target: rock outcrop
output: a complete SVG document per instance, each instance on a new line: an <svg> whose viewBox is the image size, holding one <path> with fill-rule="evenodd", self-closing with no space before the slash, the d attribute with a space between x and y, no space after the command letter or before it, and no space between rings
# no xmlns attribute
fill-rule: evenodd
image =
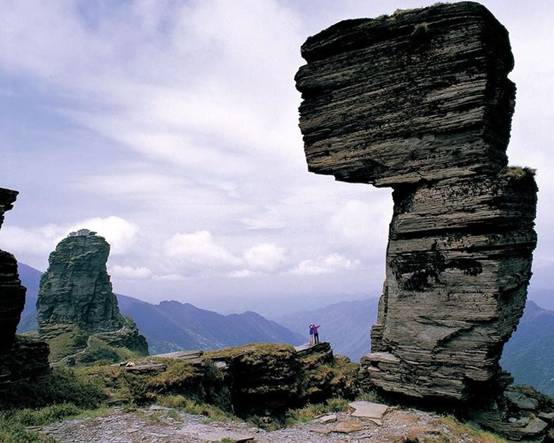
<svg viewBox="0 0 554 443"><path fill-rule="evenodd" d="M44 343L29 338L17 337L15 333L25 302L26 289L21 284L19 278L16 258L10 253L0 250L0 388L5 384L24 378L29 378L42 375L49 371L48 358L48 346ZM12 208L18 194L16 191L0 188L0 228L4 219L4 213Z"/></svg>
<svg viewBox="0 0 554 443"><path fill-rule="evenodd" d="M503 346L516 327L524 308L536 238L534 224L537 190L531 169L507 167L507 151L516 86L506 77L514 66L507 31L485 7L471 1L403 11L374 19L345 20L307 39L301 53L308 63L300 68L295 80L303 99L300 109L300 123L309 170L319 174L333 174L337 180L393 187L394 212L390 227L386 261L386 278L377 321L372 330L372 353L361 362L372 385L387 391L417 398L437 398L464 402L503 385L499 361Z"/></svg>
<svg viewBox="0 0 554 443"><path fill-rule="evenodd" d="M92 362L96 360L117 360L125 356L125 352L121 353L117 350L127 350L140 355L147 355L148 349L145 338L140 335L134 323L120 314L116 297L113 292L106 266L110 247L104 238L85 229L71 234L60 242L49 258L49 269L42 275L37 304L39 332L50 344L52 351L51 359L55 362L60 361L70 364Z"/></svg>
<svg viewBox="0 0 554 443"><path fill-rule="evenodd" d="M291 408L302 406L308 402L319 402L335 397L354 398L358 391L358 365L351 363L346 357L335 357L328 342L297 351L292 346L275 344L255 344L222 349L204 354L204 360L214 363L224 374L224 384L230 389L230 403L238 415L279 415Z"/></svg>
<svg viewBox="0 0 554 443"><path fill-rule="evenodd" d="M22 286L18 275L17 266L17 262L14 256L8 252L0 250L0 352L9 348L14 342L16 329L19 322L21 313L24 307L26 289ZM16 191L0 188L0 228L4 219L4 213L12 208L18 194Z"/></svg>

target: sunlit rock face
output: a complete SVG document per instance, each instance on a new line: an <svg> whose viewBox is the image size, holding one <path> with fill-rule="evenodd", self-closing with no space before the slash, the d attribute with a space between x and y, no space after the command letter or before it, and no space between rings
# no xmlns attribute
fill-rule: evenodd
<svg viewBox="0 0 554 443"><path fill-rule="evenodd" d="M471 1L396 12L392 16L343 21L306 40L301 52L307 62L296 75L297 87L302 94L300 119L309 171L334 175L337 180L393 187L394 208L386 259L386 279L376 324L372 328L372 353L361 361L372 384L387 391L415 397L437 397L463 401L494 385L500 377L499 361L504 343L509 339L522 314L531 272L532 253L536 243L534 224L537 191L532 170L508 167L506 153L514 104L515 85L506 77L514 66L507 31L485 7Z"/></svg>

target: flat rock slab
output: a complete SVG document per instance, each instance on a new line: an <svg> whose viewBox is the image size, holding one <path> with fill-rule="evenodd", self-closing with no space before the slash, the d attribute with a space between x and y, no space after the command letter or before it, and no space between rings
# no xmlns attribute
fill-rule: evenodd
<svg viewBox="0 0 554 443"><path fill-rule="evenodd" d="M525 410L535 410L538 408L539 404L537 399L528 396L520 392L507 390L504 394L504 397L512 404L520 409Z"/></svg>
<svg viewBox="0 0 554 443"><path fill-rule="evenodd" d="M381 425L383 417L388 410L388 406L382 404L365 401L356 401L349 403L350 407L354 408L354 411L351 415L355 417L365 418L369 419L377 424Z"/></svg>
<svg viewBox="0 0 554 443"><path fill-rule="evenodd" d="M337 421L337 415L335 414L331 414L329 415L325 415L316 419L315 421L318 423L322 423L323 424L335 422Z"/></svg>
<svg viewBox="0 0 554 443"><path fill-rule="evenodd" d="M157 358L180 359L186 360L191 359L195 359L199 358L203 355L203 351L197 350L199 351L180 351L162 354L159 354L152 356Z"/></svg>
<svg viewBox="0 0 554 443"><path fill-rule="evenodd" d="M360 431L363 429L363 425L357 421L349 420L345 420L347 421L342 421L333 426L328 432L342 433L347 434Z"/></svg>
<svg viewBox="0 0 554 443"><path fill-rule="evenodd" d="M128 366L124 366L123 368L126 372L139 373L141 374L146 373L159 373L163 372L167 369L167 365L163 364L138 364L140 365Z"/></svg>

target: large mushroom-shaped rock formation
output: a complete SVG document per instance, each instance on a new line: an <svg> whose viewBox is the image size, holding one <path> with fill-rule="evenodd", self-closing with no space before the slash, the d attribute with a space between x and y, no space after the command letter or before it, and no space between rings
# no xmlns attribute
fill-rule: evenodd
<svg viewBox="0 0 554 443"><path fill-rule="evenodd" d="M25 302L26 288L22 286L19 278L16 258L8 252L0 250L0 388L5 384L21 378L26 378L47 373L49 369L48 362L48 346L43 342L16 336L16 330ZM0 188L0 228L4 219L4 213L12 208L18 193L12 190Z"/></svg>
<svg viewBox="0 0 554 443"><path fill-rule="evenodd" d="M537 191L532 170L508 167L506 153L514 104L515 85L506 77L514 66L507 31L486 8L470 1L396 12L392 16L343 21L307 39L301 50L307 62L297 73L296 82L303 99L300 109L300 123L310 172L334 175L337 180L393 187L394 212L390 227L386 261L386 278L377 321L372 330L372 353L362 360L372 384L386 391L421 398L438 397L455 401L467 400L502 380L499 359L504 345L516 327L523 310L531 271L532 253L536 243L534 224Z"/></svg>
<svg viewBox="0 0 554 443"><path fill-rule="evenodd" d="M113 292L106 265L110 250L110 246L104 238L89 230L83 229L72 233L60 242L49 258L49 269L42 275L37 305L39 332L49 343L52 351L51 358L54 362L61 361L70 364L81 362L86 363L98 360L117 360L125 357L125 350L145 356L148 352L146 340L138 331L134 323L120 314L116 297Z"/></svg>

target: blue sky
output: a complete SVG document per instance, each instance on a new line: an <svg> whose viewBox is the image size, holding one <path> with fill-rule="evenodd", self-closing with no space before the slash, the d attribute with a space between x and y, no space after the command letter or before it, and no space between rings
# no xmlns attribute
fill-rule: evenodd
<svg viewBox="0 0 554 443"><path fill-rule="evenodd" d="M109 265L115 290L151 301L173 298L201 303L214 296L232 299L309 294L377 294L382 283L387 229L393 205L389 190L336 182L307 172L297 120L300 97L294 87L293 75L302 63L299 46L310 35L344 18L379 16L401 8L424 6L435 1L280 1L270 0L208 1L52 1L0 0L0 111L1 185L21 192L0 233L0 247L15 253L20 260L44 271L49 253L69 230L86 226L104 235L113 245ZM538 220L539 246L535 255L533 287L552 288L554 267L553 202L552 109L554 78L553 35L554 2L500 0L483 2L509 30L517 66L511 76L519 88L509 153L511 164L535 167L540 190Z"/></svg>

